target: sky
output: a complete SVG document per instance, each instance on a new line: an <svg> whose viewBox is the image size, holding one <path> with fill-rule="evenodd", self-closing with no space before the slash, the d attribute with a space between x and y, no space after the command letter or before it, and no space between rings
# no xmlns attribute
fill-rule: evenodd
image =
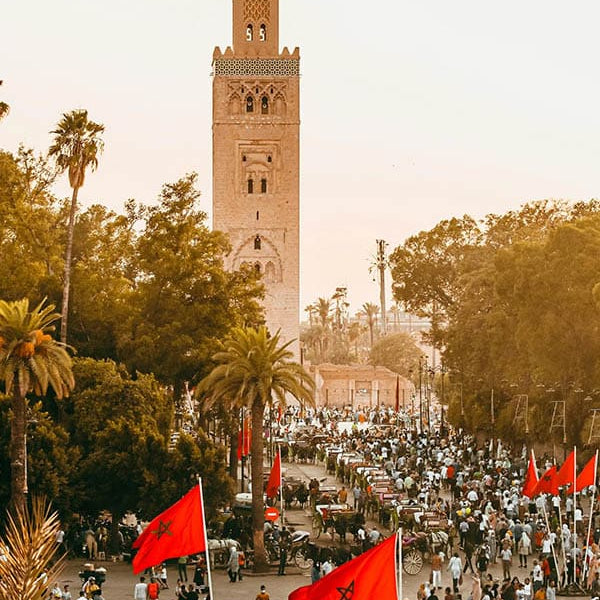
<svg viewBox="0 0 600 600"><path fill-rule="evenodd" d="M392 250L410 236L448 217L504 212L528 201L542 199L587 200L600 195L600 85L597 38L600 4L595 1L482 0L280 0L280 46L301 47L301 309L320 296L329 297L338 286L347 286L352 310L378 298L377 286L369 272L377 238L386 240ZM129 197L148 204L154 202L162 185L197 170L204 209L211 213L211 60L214 47L231 45L231 0L19 0L3 6L0 42L0 99L11 104L11 113L0 125L0 148L14 152L20 143L45 152L50 144L50 132L63 113L79 107L88 109L90 118L106 125L105 148L98 171L88 176L80 197L84 206L100 202L118 211ZM69 191L64 177L55 191L66 196Z"/></svg>

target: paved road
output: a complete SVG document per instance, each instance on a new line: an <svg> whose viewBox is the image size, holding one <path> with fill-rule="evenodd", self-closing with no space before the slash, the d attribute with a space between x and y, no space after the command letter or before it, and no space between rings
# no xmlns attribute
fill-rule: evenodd
<svg viewBox="0 0 600 600"><path fill-rule="evenodd" d="M277 569L273 568L270 574L263 575L245 574L242 582L230 583L224 571L220 570L213 571L214 600L254 600L261 584L265 584L272 600L286 600L290 592L299 587L310 584L310 574L292 566L284 577L277 576ZM134 586L137 580L129 563L96 563L96 566L104 566L107 570L107 581L103 587L105 600L132 600ZM302 477L308 480L313 477L321 479L327 476L323 465L301 464L283 464L289 474ZM401 598L415 600L418 587L429 577L429 566L426 564L422 572L415 576L404 575L404 587ZM311 532L309 511L297 508L286 513L287 521L297 529L306 529ZM83 561L70 561L60 581L69 582L73 593L77 592L80 581L77 575ZM174 593L172 589L177 579L176 565L169 565L168 573L171 589L162 591L161 600L174 600ZM470 590L470 576L464 577L465 583L462 590L463 598L467 598ZM527 575L526 570L514 566L512 576L517 575L522 581ZM491 565L491 573L498 578L502 575L499 565ZM442 582L444 586L452 584L448 573L443 571ZM328 535L322 535L319 543L328 543ZM327 477L327 483L336 483L333 477Z"/></svg>

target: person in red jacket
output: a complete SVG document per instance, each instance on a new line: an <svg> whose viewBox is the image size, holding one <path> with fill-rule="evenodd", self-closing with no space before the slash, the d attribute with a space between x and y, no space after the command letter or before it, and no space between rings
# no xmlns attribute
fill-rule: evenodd
<svg viewBox="0 0 600 600"><path fill-rule="evenodd" d="M160 591L160 585L155 577L152 577L150 582L147 587L148 600L158 600Z"/></svg>

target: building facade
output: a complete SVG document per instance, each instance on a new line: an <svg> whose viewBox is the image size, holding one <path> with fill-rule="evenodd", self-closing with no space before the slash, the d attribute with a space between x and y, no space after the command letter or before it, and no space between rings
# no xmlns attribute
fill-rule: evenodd
<svg viewBox="0 0 600 600"><path fill-rule="evenodd" d="M227 268L236 269L245 263L260 271L266 290L264 305L267 325L272 333L280 329L284 341L299 339L299 49L279 51L279 0L233 0L233 46L223 51L217 47L213 55L213 228L228 233L233 249L227 259ZM297 340L292 348L298 357Z"/></svg>

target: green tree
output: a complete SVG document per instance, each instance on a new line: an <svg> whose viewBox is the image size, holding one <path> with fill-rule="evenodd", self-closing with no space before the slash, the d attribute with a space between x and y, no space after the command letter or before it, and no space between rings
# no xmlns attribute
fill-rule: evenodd
<svg viewBox="0 0 600 600"><path fill-rule="evenodd" d="M283 407L286 403L286 396L290 396L305 404L313 404L314 383L303 367L292 359L293 355L289 348L290 342L281 345L278 332L270 338L266 327L262 326L258 330L251 328L235 328L225 343L224 349L213 357L218 365L200 382L196 392L200 398L209 403L224 399L236 405L249 407L252 417L252 473L253 533L255 557L255 570L260 571L267 569L267 560L264 545L263 455L264 451L263 424L265 409L277 401Z"/></svg>
<svg viewBox="0 0 600 600"><path fill-rule="evenodd" d="M119 340L119 354L131 371L152 372L162 383L172 386L175 402L179 403L186 381L192 381L198 373L207 373L212 365L211 359L218 340L226 336L232 326L262 323L262 310L258 302L264 291L253 268L247 267L231 272L224 268L223 258L230 249L227 239L221 232L209 230L206 224L206 214L197 208L199 193L195 187L197 174L190 174L175 183L164 185L157 206L148 209L143 230L138 241L133 265L136 278L136 287L129 300L129 317L121 332Z"/></svg>
<svg viewBox="0 0 600 600"><path fill-rule="evenodd" d="M35 304L47 296L54 300L60 300L60 281L58 275L63 266L63 246L61 237L63 215L57 202L49 191L56 174L45 158L34 155L33 151L21 147L16 156L0 150L0 257L0 297L8 301L27 297Z"/></svg>
<svg viewBox="0 0 600 600"><path fill-rule="evenodd" d="M67 342L70 285L73 241L79 189L84 185L86 169L96 170L98 163L98 155L103 151L104 143L100 135L104 132L104 126L89 120L87 110L79 109L64 114L56 129L51 132L55 136L54 141L49 150L49 156L54 157L58 168L62 171L68 171L69 182L73 191L69 213L65 257L60 336L63 343Z"/></svg>
<svg viewBox="0 0 600 600"><path fill-rule="evenodd" d="M27 485L26 470L27 394L31 392L39 396L45 395L49 385L59 399L67 395L74 385L70 358L63 344L55 341L49 333L55 329L52 325L60 316L54 312L54 305L43 306L43 302L30 311L28 299L13 302L0 301L0 380L4 382L5 393L11 397L11 432L10 449L11 471L11 502L17 509L23 509Z"/></svg>
<svg viewBox="0 0 600 600"><path fill-rule="evenodd" d="M409 334L403 333L396 333L398 334L389 335L377 341L371 350L369 363L373 365L378 366L383 366L409 379L409 371L414 371L423 352L418 348Z"/></svg>

